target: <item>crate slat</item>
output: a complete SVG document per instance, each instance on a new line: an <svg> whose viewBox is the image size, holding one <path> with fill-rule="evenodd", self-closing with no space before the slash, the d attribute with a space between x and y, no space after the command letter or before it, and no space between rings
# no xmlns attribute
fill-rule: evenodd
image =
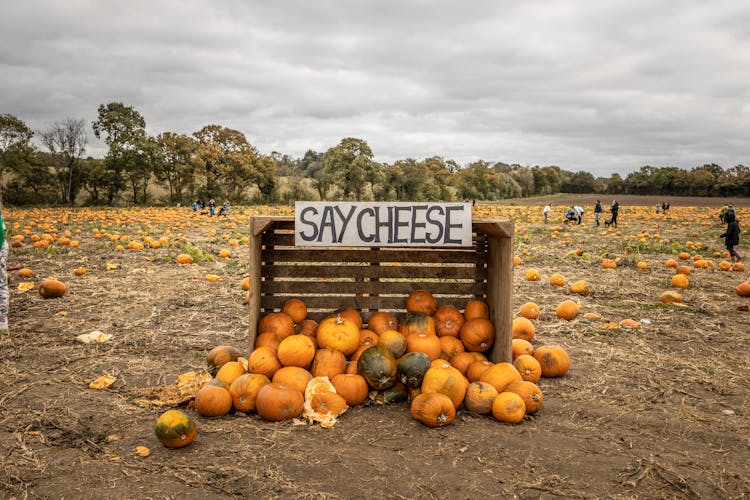
<svg viewBox="0 0 750 500"><path fill-rule="evenodd" d="M273 264L261 266L261 276L267 280L271 280L279 278L349 278L392 279L396 278L413 279L464 279L485 280L487 276L487 268L467 265L458 266L438 265L431 266L427 265L398 266L382 265L307 265Z"/></svg>
<svg viewBox="0 0 750 500"><path fill-rule="evenodd" d="M486 286L484 282L436 282L392 281L387 282L377 281L368 282L356 281L297 281L293 280L283 281L276 280L266 283L263 288L265 294L295 294L304 300L304 297L310 294L329 294L334 293L340 295L380 295L397 294L406 296L413 291L425 289L434 295L471 295L482 294Z"/></svg>

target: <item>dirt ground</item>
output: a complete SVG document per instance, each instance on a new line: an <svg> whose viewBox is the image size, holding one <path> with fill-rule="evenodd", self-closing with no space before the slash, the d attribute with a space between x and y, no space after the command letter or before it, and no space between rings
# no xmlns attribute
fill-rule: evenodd
<svg viewBox="0 0 750 500"><path fill-rule="evenodd" d="M69 292L61 299L43 300L35 289L22 294L17 287L26 280L11 272L11 330L0 337L0 497L10 498L336 498L750 498L750 402L750 312L736 310L750 301L735 295L734 286L749 279L747 273L710 269L694 271L683 309L658 302L673 273L663 262L699 230L705 256L721 250L720 227L703 209L675 209L668 220L657 221L623 210L622 238L604 234L593 223L564 229L571 239L550 240L550 229L537 221L541 206L497 210L517 219L516 253L524 260L514 274L514 310L530 299L541 305L535 344L560 344L568 350L573 365L567 376L539 381L545 397L542 411L513 426L461 411L451 426L432 430L411 419L407 404L351 407L333 428L265 422L256 415L237 414L204 419L188 408L200 428L192 445L175 451L162 447L153 434L154 421L166 408L143 403L144 391L173 385L179 373L203 369L207 352L218 344L231 344L247 352L247 311L239 283L247 268L247 246L236 249L233 259L206 260L188 267L174 264L175 247L117 252L111 242L95 238L82 222L81 247L14 248L8 262L35 270L34 283L53 275L69 284ZM185 237L206 254L217 254L226 242L206 234L214 222L184 227ZM600 313L602 320L559 321L554 307L567 297L579 300L584 311ZM570 282L586 279L593 292L584 299L548 282L552 272L562 273ZM645 229L654 231L657 224L664 245L639 245L624 239ZM113 335L109 342L81 344L75 336L96 330ZM89 383L106 372L118 378L108 390L90 390ZM617 270L602 271L601 257L622 257ZM542 282L525 282L524 271L533 266L541 271ZM643 321L638 329L614 328L625 317ZM218 284L201 279L208 271L224 278ZM151 456L136 456L135 446L148 446ZM635 260L647 261L649 271L636 270ZM87 274L74 277L73 268L86 265ZM576 246L587 252L582 258L570 256ZM745 234L740 252L750 257ZM247 231L242 220L235 233Z"/></svg>

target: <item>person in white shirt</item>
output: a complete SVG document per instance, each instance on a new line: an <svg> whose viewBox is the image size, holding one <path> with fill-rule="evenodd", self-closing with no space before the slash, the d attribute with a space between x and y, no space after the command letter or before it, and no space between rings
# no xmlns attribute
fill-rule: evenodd
<svg viewBox="0 0 750 500"><path fill-rule="evenodd" d="M551 211L551 203L549 203L543 208L544 221L545 225L548 221L548 218L549 214Z"/></svg>
<svg viewBox="0 0 750 500"><path fill-rule="evenodd" d="M577 224L581 224L583 213L584 215L584 210L581 206L575 205L573 208L577 215Z"/></svg>

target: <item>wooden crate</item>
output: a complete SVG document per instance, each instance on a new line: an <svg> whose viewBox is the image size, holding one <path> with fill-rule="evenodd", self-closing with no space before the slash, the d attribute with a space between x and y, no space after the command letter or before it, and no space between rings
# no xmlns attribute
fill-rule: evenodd
<svg viewBox="0 0 750 500"><path fill-rule="evenodd" d="M405 312L405 299L413 290L426 289L434 295L439 305L452 305L462 310L469 299L480 298L489 305L490 320L495 324L496 338L489 356L494 362L512 360L511 339L514 222L510 221L473 220L473 246L462 248L428 247L294 247L294 218L258 216L252 218L250 246L250 297L249 340L251 350L254 345L259 319L265 314L280 310L284 302L291 298L300 298L308 306L308 317L318 320L334 311L353 306L360 310L364 319L378 309L397 314Z"/></svg>

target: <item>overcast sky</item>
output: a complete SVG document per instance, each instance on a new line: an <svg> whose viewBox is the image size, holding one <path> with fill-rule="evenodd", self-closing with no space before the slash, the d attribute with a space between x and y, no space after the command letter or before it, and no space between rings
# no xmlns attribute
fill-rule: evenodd
<svg viewBox="0 0 750 500"><path fill-rule="evenodd" d="M13 114L38 131L68 117L94 121L99 104L117 101L133 106L145 117L150 134L170 131L189 134L210 123L241 130L262 153L276 151L299 157L308 149L323 152L346 136L366 139L379 162L438 155L464 164L479 159L529 165L557 165L570 171L587 170L597 175L625 174L644 165L692 167L715 161L724 167L750 163L750 1L480 1L164 1L2 0L0 19L0 112ZM103 156L106 148L90 133L88 155Z"/></svg>

